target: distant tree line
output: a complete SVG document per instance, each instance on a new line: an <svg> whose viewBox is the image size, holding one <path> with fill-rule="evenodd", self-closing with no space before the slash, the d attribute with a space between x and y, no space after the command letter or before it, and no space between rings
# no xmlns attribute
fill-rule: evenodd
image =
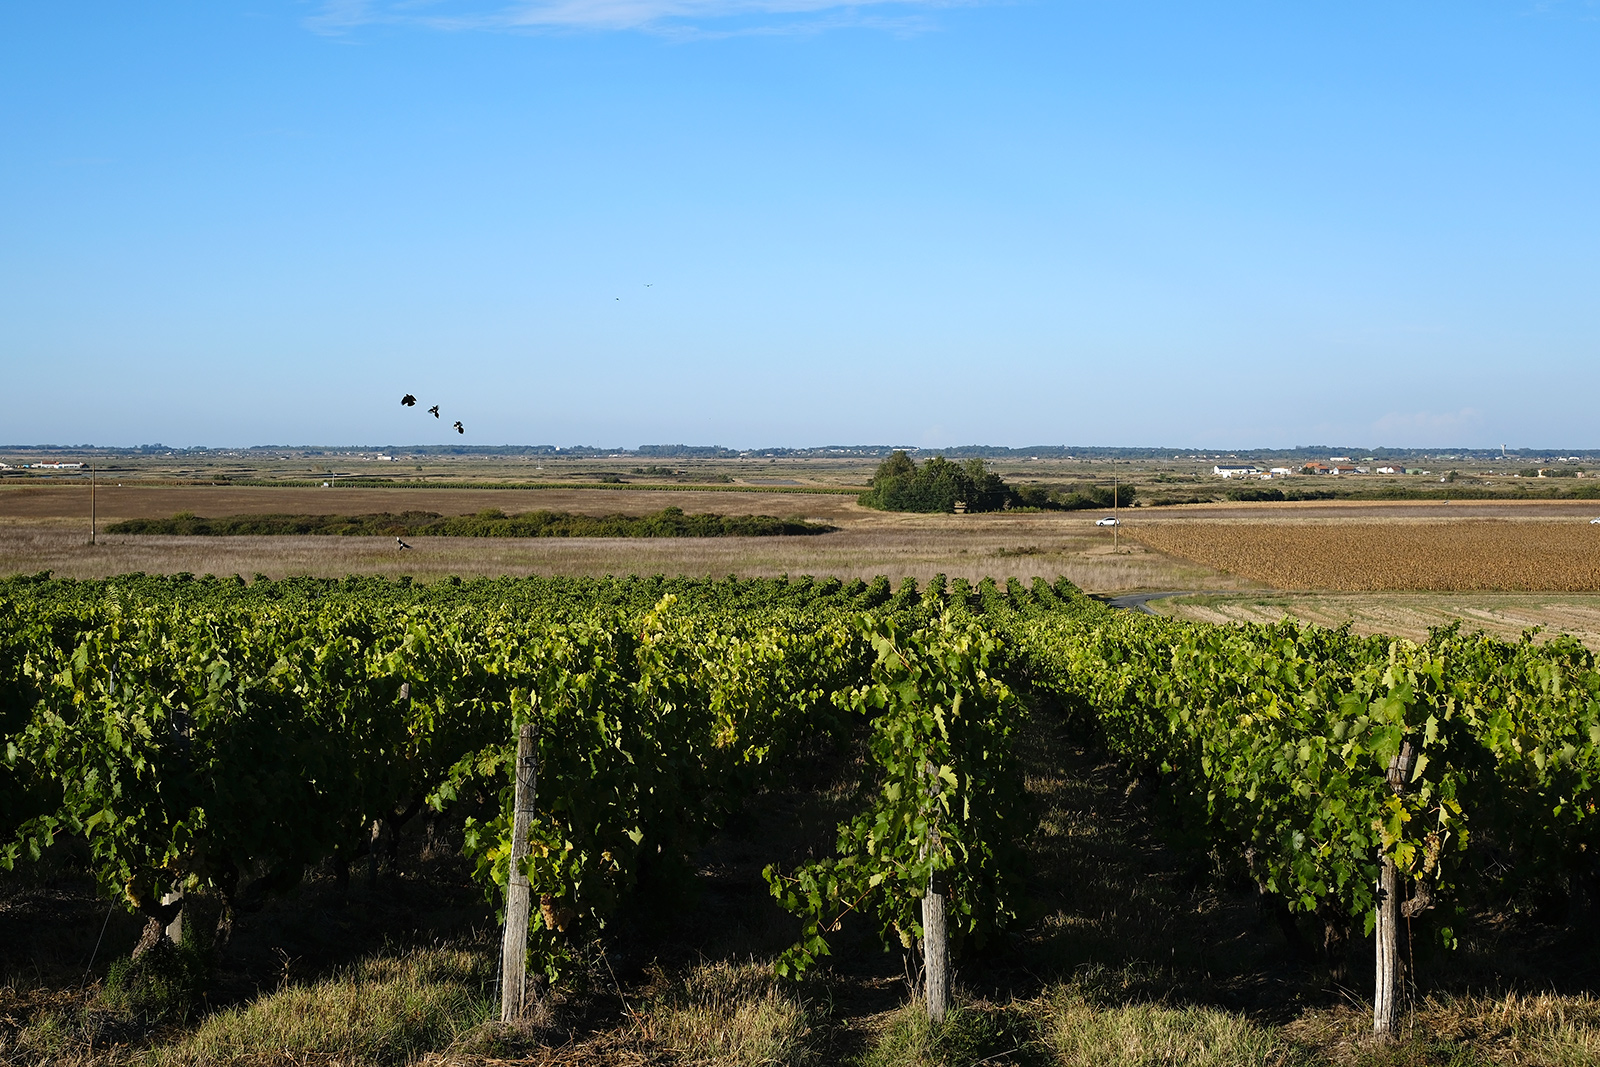
<svg viewBox="0 0 1600 1067"><path fill-rule="evenodd" d="M977 512L1019 508L1047 510L1076 510L1112 508L1113 487L1088 484L1057 486L1009 486L978 457L959 464L938 455L918 465L905 451L895 451L879 465L874 475L871 489L857 498L862 505L888 511L950 513L961 503L967 511ZM1124 506L1131 505L1136 495L1132 487L1125 486L1116 491L1117 502Z"/></svg>

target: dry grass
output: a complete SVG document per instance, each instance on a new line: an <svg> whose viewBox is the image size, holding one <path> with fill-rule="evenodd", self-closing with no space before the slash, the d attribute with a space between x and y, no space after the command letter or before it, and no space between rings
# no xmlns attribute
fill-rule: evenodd
<svg viewBox="0 0 1600 1067"><path fill-rule="evenodd" d="M996 516L882 516L870 512L866 520L844 523L838 533L811 537L624 539L556 538L528 539L416 538L413 551L398 554L391 539L346 537L228 537L104 536L92 547L80 531L39 524L0 524L0 575L52 570L59 577L91 578L131 572L285 576L301 574L339 576L355 573L416 576L673 574L714 577L794 575L835 576L841 579L912 576L923 582L939 573L971 580L1065 576L1087 590L1251 588L1251 583L1226 579L1210 569L1132 545L1115 554L1089 518L1042 515Z"/></svg>
<svg viewBox="0 0 1600 1067"><path fill-rule="evenodd" d="M677 980L659 976L654 990L634 1019L635 1032L639 1040L668 1054L674 1062L686 1065L725 1065L729 1067L796 1067L816 1059L807 1042L812 1033L807 1010L793 989L775 980L769 963L716 961L697 965Z"/></svg>
<svg viewBox="0 0 1600 1067"><path fill-rule="evenodd" d="M280 489L253 487L132 487L102 491L98 512L103 523L126 517L168 517L183 510L202 515L289 513L362 514L411 508L458 515L495 507L512 514L542 508L592 514L642 514L673 505L692 513L796 515L837 526L840 532L812 538L629 539L417 539L402 557L385 538L100 536L98 545L88 546L84 495L78 487L0 488L0 575L51 570L61 577L89 578L132 572L343 576L354 572L412 576L678 574L712 577L798 575L926 580L939 573L970 580L1066 576L1088 590L1249 587L1218 576L1212 569L1168 558L1135 544L1113 553L1109 532L1093 526L1095 513L1050 514L918 515L883 513L858 506L851 496L585 490L492 490Z"/></svg>
<svg viewBox="0 0 1600 1067"><path fill-rule="evenodd" d="M1061 1064L1084 1064L1099 1067L1263 1067L1313 1062L1305 1049L1297 1047L1275 1028L1259 1025L1238 1014L1196 1006L1169 1006L1147 1002L1113 1006L1098 1006L1070 987L1064 987L1040 1006L1039 1021L1045 1042Z"/></svg>
<svg viewBox="0 0 1600 1067"><path fill-rule="evenodd" d="M482 1024L489 1014L488 990L493 976L481 955L453 949L429 949L369 959L341 974L310 984L285 986L238 1007L216 1012L171 1042L136 1052L106 1036L104 1021L93 1027L65 1012L45 1013L20 1030L10 1046L0 1045L0 1063L52 1063L61 1067L110 1063L154 1067L211 1067L224 1064L267 1065L339 1064L384 1066L412 1063L430 1050L446 1047Z"/></svg>
<svg viewBox="0 0 1600 1067"><path fill-rule="evenodd" d="M1308 1012L1282 1028L1285 1036L1302 1046L1317 1049L1320 1061L1347 1067L1407 1067L1426 1064L1497 1065L1540 1067L1591 1067L1600 1062L1600 1002L1589 996L1511 994L1504 997L1427 997L1407 1017L1401 1040L1387 1047L1375 1047L1370 1039L1371 1014L1353 1007Z"/></svg>
<svg viewBox="0 0 1600 1067"><path fill-rule="evenodd" d="M1569 634L1600 651L1600 596L1540 594L1390 593L1344 594L1288 594L1184 597L1150 601L1149 608L1160 615L1214 623L1272 623L1288 616L1304 622L1331 627L1347 624L1362 634L1382 633L1422 641L1429 629L1459 621L1465 630L1483 630L1505 639L1516 639L1527 629L1541 627L1546 635Z"/></svg>
<svg viewBox="0 0 1600 1067"><path fill-rule="evenodd" d="M323 1057L370 1064L410 1063L426 1051L446 1045L484 1021L489 1012L488 992L492 977L480 955L461 950L431 949L365 961L349 972L311 985L290 986L246 1005L210 1016L180 1043L152 1052L144 1062L153 1067L202 1067L213 1064L261 1064L298 1063Z"/></svg>
<svg viewBox="0 0 1600 1067"><path fill-rule="evenodd" d="M1468 520L1454 523L1168 523L1139 526L1134 536L1153 549L1281 589L1315 589L1345 591L1414 590L1458 591L1509 590L1577 592L1600 592L1600 527L1585 522Z"/></svg>

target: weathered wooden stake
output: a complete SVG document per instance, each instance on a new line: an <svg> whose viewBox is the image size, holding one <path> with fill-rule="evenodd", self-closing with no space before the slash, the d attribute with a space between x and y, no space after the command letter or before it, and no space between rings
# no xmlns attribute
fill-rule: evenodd
<svg viewBox="0 0 1600 1067"><path fill-rule="evenodd" d="M378 883L379 869L379 852L382 839L382 820L375 818L371 823L369 830L369 846L367 866L366 884L369 890L376 888Z"/></svg>
<svg viewBox="0 0 1600 1067"><path fill-rule="evenodd" d="M936 868L930 872L927 890L922 902L924 996L926 1009L931 1020L937 1023L944 1021L949 1001L949 969L946 903ZM923 773L931 779L930 792L936 799L942 791L937 769L930 760L924 764ZM925 856L942 848L938 830L932 829L927 842Z"/></svg>
<svg viewBox="0 0 1600 1067"><path fill-rule="evenodd" d="M501 969L501 1022L510 1024L522 1014L526 997L526 974L527 946L531 914L531 889L522 863L530 851L529 833L534 810L538 764L536 723L528 722L520 728L517 748L512 836Z"/></svg>
<svg viewBox="0 0 1600 1067"><path fill-rule="evenodd" d="M165 906L176 903L180 905L178 912L164 930L165 935L169 942L175 946L181 945L183 934L184 913L181 905L183 898L182 890L175 890L163 895L161 903Z"/></svg>
<svg viewBox="0 0 1600 1067"><path fill-rule="evenodd" d="M1401 896L1400 875L1392 860L1386 854L1380 857L1375 928L1376 966L1373 1035L1382 1042L1400 1036L1400 1005L1403 989L1403 958L1401 950ZM1390 763L1386 775L1388 787L1397 796L1407 791L1416 756L1412 743L1406 740Z"/></svg>
<svg viewBox="0 0 1600 1067"><path fill-rule="evenodd" d="M931 1020L936 1023L944 1021L949 1002L949 979L948 944L945 895L937 889L937 874L930 874L928 890L922 901L924 984L926 1009Z"/></svg>

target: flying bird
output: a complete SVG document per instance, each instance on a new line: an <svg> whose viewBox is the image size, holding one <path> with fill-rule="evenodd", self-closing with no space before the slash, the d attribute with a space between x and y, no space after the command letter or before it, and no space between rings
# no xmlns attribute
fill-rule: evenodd
<svg viewBox="0 0 1600 1067"><path fill-rule="evenodd" d="M435 405L428 409L428 410L436 419L440 417L438 405Z"/></svg>
<svg viewBox="0 0 1600 1067"><path fill-rule="evenodd" d="M454 422L454 429L460 434L464 434L464 428L460 420Z"/></svg>
<svg viewBox="0 0 1600 1067"><path fill-rule="evenodd" d="M396 539L397 544L400 551L411 549L412 546L404 542L401 538L397 536Z"/></svg>
<svg viewBox="0 0 1600 1067"><path fill-rule="evenodd" d="M400 402L403 406L411 407L416 405L417 401L414 395L408 393L403 396Z"/></svg>

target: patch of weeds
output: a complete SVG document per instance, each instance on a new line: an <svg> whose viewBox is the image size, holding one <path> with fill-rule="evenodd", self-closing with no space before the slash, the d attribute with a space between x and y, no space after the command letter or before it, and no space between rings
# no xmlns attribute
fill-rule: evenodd
<svg viewBox="0 0 1600 1067"><path fill-rule="evenodd" d="M674 981L659 973L646 1000L635 1013L635 1024L642 1040L663 1050L680 1062L692 1064L711 1063L733 1067L796 1067L816 1061L811 1018L804 1003L772 974L770 967L752 961L740 964L721 961L699 965Z"/></svg>
<svg viewBox="0 0 1600 1067"><path fill-rule="evenodd" d="M65 1011L53 1010L40 1013L20 1028L10 1038L0 1037L0 1055L5 1057L3 1062L11 1062L12 1057L27 1054L42 1060L58 1056L81 1041L82 1027Z"/></svg>
<svg viewBox="0 0 1600 1067"><path fill-rule="evenodd" d="M973 1064L1026 1065L1048 1062L1031 1021L1018 1009L978 1003L958 1005L950 1010L941 1024L932 1021L921 1003L911 1003L898 1011L860 1062L862 1067L968 1067Z"/></svg>
<svg viewBox="0 0 1600 1067"><path fill-rule="evenodd" d="M381 1065L409 1063L428 1052L441 1051L482 1025L489 1016L493 973L483 956L460 949L429 948L399 955L373 957L342 973L314 984L287 986L246 1005L213 1014L177 1044L154 1051L148 1059L152 1067L239 1062L274 1057L286 1062L325 1057Z"/></svg>
<svg viewBox="0 0 1600 1067"><path fill-rule="evenodd" d="M1040 1026L1046 1043L1061 1063L1116 1067L1285 1067L1315 1063L1308 1052L1276 1031L1229 1012L1195 1006L1172 1006L1150 1001L1115 1004L1098 1002L1075 985L1066 985L1047 998L1041 1010Z"/></svg>
<svg viewBox="0 0 1600 1067"><path fill-rule="evenodd" d="M1492 1067L1495 1061L1470 1046L1445 1039L1416 1037L1382 1045L1370 1042L1356 1048L1353 1058L1342 1061L1348 1067Z"/></svg>
<svg viewBox="0 0 1600 1067"><path fill-rule="evenodd" d="M1150 999L1159 998L1171 990L1173 983L1167 973L1152 963L1135 960L1114 968L1097 963L1084 966L1075 973L1070 984L1063 987L1097 1008L1107 1008L1125 1003L1131 999Z"/></svg>
<svg viewBox="0 0 1600 1067"><path fill-rule="evenodd" d="M1600 1062L1600 1002L1587 995L1523 994L1513 992L1500 996L1429 996L1413 1006L1400 1039L1382 1046L1371 1041L1371 1013L1350 1007L1306 1013L1284 1028L1298 1042L1321 1050L1331 1062L1344 1067L1485 1067L1492 1064L1535 1064L1546 1067L1589 1067Z"/></svg>
<svg viewBox="0 0 1600 1067"><path fill-rule="evenodd" d="M110 1012L151 1022L187 1020L211 982L213 957L210 946L186 937L182 943L175 946L162 937L139 957L118 959L112 963L98 999L100 1006Z"/></svg>

